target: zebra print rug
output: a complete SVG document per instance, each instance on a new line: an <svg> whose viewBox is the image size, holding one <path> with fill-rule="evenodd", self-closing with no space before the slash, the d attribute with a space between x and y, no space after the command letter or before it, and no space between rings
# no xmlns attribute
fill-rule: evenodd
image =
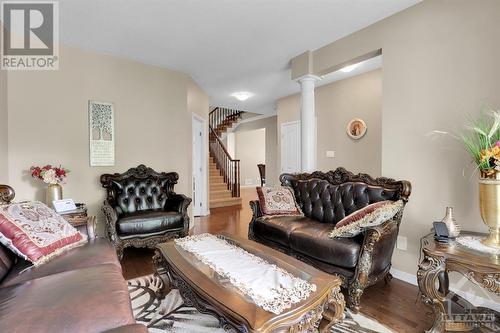
<svg viewBox="0 0 500 333"><path fill-rule="evenodd" d="M178 290L174 289L162 300L156 299L156 291L163 286L162 280L152 275L142 277L133 279L128 281L129 292L131 297L134 316L137 322L146 325L150 333L163 333L167 332L186 333L200 332L215 333L227 332L220 328L219 324L215 317L199 313L195 308L184 306L183 302ZM375 320L361 314L354 314L346 310L343 321L332 328L331 333L395 333Z"/></svg>

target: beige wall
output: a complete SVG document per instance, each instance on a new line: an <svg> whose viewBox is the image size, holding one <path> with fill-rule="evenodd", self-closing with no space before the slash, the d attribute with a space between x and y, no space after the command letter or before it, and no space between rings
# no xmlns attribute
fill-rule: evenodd
<svg viewBox="0 0 500 333"><path fill-rule="evenodd" d="M235 129L235 133L264 128L265 130L265 153L266 175L266 185L271 186L279 184L279 168L278 163L279 157L277 147L278 136L277 133L277 116L273 116L242 123ZM241 176L242 184L244 184L244 178Z"/></svg>
<svg viewBox="0 0 500 333"><path fill-rule="evenodd" d="M265 160L266 154L265 150L266 144L266 137L265 128L261 128L261 129L246 131L235 132L235 157L240 160L240 176L241 186L260 186L260 178L257 166L257 164L265 164Z"/></svg>
<svg viewBox="0 0 500 333"><path fill-rule="evenodd" d="M318 133L317 142L317 156L318 170L327 171L341 166L356 173L361 172L367 173L373 176L381 176L381 131L382 87L382 70L376 70L370 72L322 86L315 90L315 106L317 118ZM279 120L279 128L285 122L300 120L300 95L296 94L279 100L277 109ZM360 118L364 120L368 129L366 134L361 140L353 140L346 133L346 125L354 118ZM335 158L326 158L326 151L335 151Z"/></svg>
<svg viewBox="0 0 500 333"><path fill-rule="evenodd" d="M7 72L0 69L0 184L8 184L8 123L7 100ZM0 33L2 33L1 28Z"/></svg>
<svg viewBox="0 0 500 333"><path fill-rule="evenodd" d="M209 98L206 92L203 91L196 83L196 82L189 77L186 78L187 94L187 104L188 112L193 113L203 119L208 121L209 107Z"/></svg>
<svg viewBox="0 0 500 333"><path fill-rule="evenodd" d="M8 184L8 125L7 121L8 117L7 106L7 72L0 69L0 184ZM3 25L0 21L0 33L3 37Z"/></svg>
<svg viewBox="0 0 500 333"><path fill-rule="evenodd" d="M157 170L178 172L180 179L175 191L191 196L191 153L192 149L191 136L192 112L205 114L204 108L208 105L208 99L185 74L127 60L62 46L60 54L60 71L15 72L9 73L8 99L9 151L9 182L16 190L18 199L33 199L44 200L44 185L29 178L28 171L30 165L61 164L71 170L67 183L64 187L64 196L89 205L90 214L98 214L101 220L100 207L105 195L98 178L102 173L121 172L143 163ZM89 167L87 103L89 99L113 102L115 107L116 163L115 167Z"/></svg>
<svg viewBox="0 0 500 333"><path fill-rule="evenodd" d="M459 142L449 137L437 138L428 134L435 130L454 132L461 129L469 116L474 116L485 107L500 108L500 69L498 62L500 31L498 27L498 14L500 10L500 0L436 0L424 2L313 52L314 70L315 74L324 73L348 60L377 49L383 50L382 172L383 176L411 180L413 191L402 223L400 235L408 237L408 251L396 250L393 260L395 268L414 275L417 269L420 237L429 232L432 222L443 217L446 205L455 207L457 220L464 230L486 231L479 214L477 177L472 176L471 160Z"/></svg>

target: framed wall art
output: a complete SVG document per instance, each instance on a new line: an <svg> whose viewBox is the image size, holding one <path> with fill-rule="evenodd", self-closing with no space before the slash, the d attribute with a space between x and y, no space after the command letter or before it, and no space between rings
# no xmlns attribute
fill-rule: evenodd
<svg viewBox="0 0 500 333"><path fill-rule="evenodd" d="M354 118L348 123L347 128L347 132L348 136L355 140L359 140L360 139L366 134L367 128L366 124L363 120L358 118Z"/></svg>
<svg viewBox="0 0 500 333"><path fill-rule="evenodd" d="M90 100L88 105L89 121L89 130L90 166L115 166L115 141L114 118L114 107L112 103L94 101Z"/></svg>

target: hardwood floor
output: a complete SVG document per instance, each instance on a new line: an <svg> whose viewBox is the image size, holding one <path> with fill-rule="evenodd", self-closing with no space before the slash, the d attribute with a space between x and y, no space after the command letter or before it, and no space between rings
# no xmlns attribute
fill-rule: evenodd
<svg viewBox="0 0 500 333"><path fill-rule="evenodd" d="M432 326L433 316L430 312L430 308L424 305L420 300L417 287L395 278L387 285L383 282L367 289L362 297L362 313L378 320L396 332L413 333L420 333ZM197 234L206 232L235 234L241 237L247 237L248 225L251 219L251 211L248 204L250 200L256 199L255 188L242 188L242 207L227 207L211 209L211 215L194 219L194 226L192 233ZM145 249L129 249L125 250L124 258L122 262L124 277L128 279L153 273L153 267L151 259L154 251Z"/></svg>

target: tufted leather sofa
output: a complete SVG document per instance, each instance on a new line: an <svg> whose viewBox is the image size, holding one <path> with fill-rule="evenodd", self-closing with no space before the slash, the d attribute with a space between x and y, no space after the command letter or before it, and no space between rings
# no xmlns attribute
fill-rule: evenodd
<svg viewBox="0 0 500 333"><path fill-rule="evenodd" d="M181 194L177 194L173 191L178 179L178 174L174 172L166 173L159 173L143 165L140 165L136 168L132 168L122 174L103 174L100 179L102 186L107 190L107 196L103 206L103 211L106 217L108 236L115 247L120 258L122 257L124 248L131 246L138 247L148 247L153 248L158 243L164 242L175 237L186 236L189 228L189 218L187 212L191 199Z"/></svg>
<svg viewBox="0 0 500 333"><path fill-rule="evenodd" d="M392 219L376 227L366 228L362 234L352 238L342 238L332 239L328 237L335 224L348 215L372 203L385 200L402 200L406 203L411 192L411 184L407 181L396 181L386 178L375 179L365 174L355 175L341 167L334 171L297 174L282 174L280 178L281 184L292 188L298 203L304 213L304 217L290 216L262 217L258 201L250 201L254 216L249 226L249 238L260 242L294 256L322 270L340 276L348 295L348 305L355 311L359 310L359 304L364 288L377 282L384 277L390 277L391 258L396 242L403 211L402 210Z"/></svg>
<svg viewBox="0 0 500 333"><path fill-rule="evenodd" d="M96 238L81 246L70 250L42 265L37 267L17 256L6 247L0 244L0 332L19 332L98 333L104 332L125 333L147 333L146 326L136 323L133 314L127 284L122 275L122 269L112 245L105 238ZM9 185L0 185L0 204L11 202L16 194Z"/></svg>

